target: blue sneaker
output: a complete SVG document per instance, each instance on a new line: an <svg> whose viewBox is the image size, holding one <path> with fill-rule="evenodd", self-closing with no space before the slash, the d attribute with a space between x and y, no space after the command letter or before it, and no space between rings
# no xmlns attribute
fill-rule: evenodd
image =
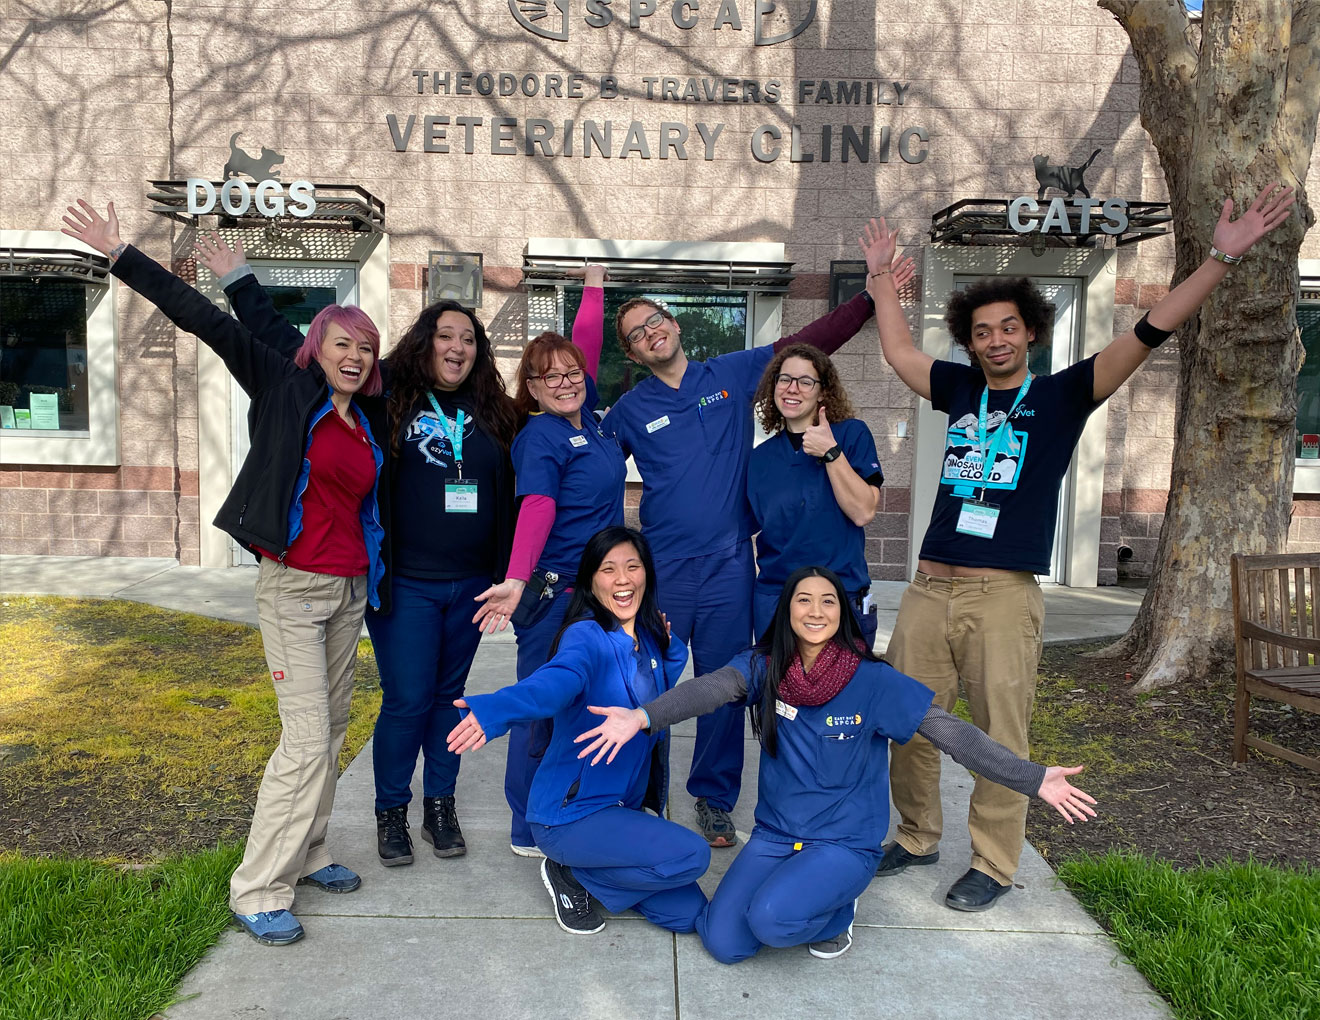
<svg viewBox="0 0 1320 1020"><path fill-rule="evenodd" d="M331 893L350 893L361 887L361 880L359 876L346 867L336 864L330 864L298 880L298 885L312 885Z"/></svg>
<svg viewBox="0 0 1320 1020"><path fill-rule="evenodd" d="M301 925L289 910L284 909L248 915L233 914L234 921L244 930L260 943L273 946L288 945L301 939L305 933Z"/></svg>

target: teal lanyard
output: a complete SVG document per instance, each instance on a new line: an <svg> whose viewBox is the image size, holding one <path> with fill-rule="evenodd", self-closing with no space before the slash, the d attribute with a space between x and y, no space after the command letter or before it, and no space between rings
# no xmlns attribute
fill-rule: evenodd
<svg viewBox="0 0 1320 1020"><path fill-rule="evenodd" d="M982 484L979 499L983 500L991 469L998 454L1006 434L1011 430L1010 419L1027 394L1032 380L1032 374L1028 372L1003 422L996 432L988 449L986 433L988 412L988 385L983 391L981 397L978 424L978 435L979 449L983 455L982 476Z"/></svg>
<svg viewBox="0 0 1320 1020"><path fill-rule="evenodd" d="M465 416L463 409L457 409L455 420L452 427L440 406L433 393L428 392L427 396L438 418L438 427L451 446L458 474L458 478L462 480L463 443Z"/></svg>

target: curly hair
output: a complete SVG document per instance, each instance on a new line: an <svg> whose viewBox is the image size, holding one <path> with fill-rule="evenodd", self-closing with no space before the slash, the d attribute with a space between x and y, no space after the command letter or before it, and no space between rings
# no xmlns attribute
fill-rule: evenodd
<svg viewBox="0 0 1320 1020"><path fill-rule="evenodd" d="M530 379L545 373L550 368L556 354L563 354L580 369L586 370L585 358L581 350L563 335L553 332L543 332L528 343L524 349L517 372L517 389L514 402L519 415L524 418L540 409L538 402L532 395L528 384Z"/></svg>
<svg viewBox="0 0 1320 1020"><path fill-rule="evenodd" d="M820 381L820 406L824 407L830 422L837 422L856 417L856 412L852 406L837 370L829 356L817 348L806 344L793 344L778 352L767 367L761 378L753 399L753 404L760 424L767 433L773 434L785 427L785 419L774 402L775 380L787 359L794 357L805 359L813 365Z"/></svg>
<svg viewBox="0 0 1320 1020"><path fill-rule="evenodd" d="M434 337L440 316L449 311L461 312L472 322L476 343L476 350L472 369L455 394L471 399L476 420L507 453L517 432L518 418L494 359L493 350L484 326L470 310L451 300L443 300L425 308L389 355L390 387L387 404L392 434L392 450L397 454L409 414L436 384L434 372Z"/></svg>
<svg viewBox="0 0 1320 1020"><path fill-rule="evenodd" d="M976 310L989 304L1000 302L1010 302L1016 305L1024 326L1036 332L1031 345L1049 346L1054 319L1054 308L1028 278L985 277L979 280L966 289L951 295L947 304L945 322L955 342L965 350L975 364L976 358L971 347L972 320Z"/></svg>
<svg viewBox="0 0 1320 1020"><path fill-rule="evenodd" d="M634 297L623 303L618 309L615 322L617 339L625 355L631 354L631 346L628 341L622 326L624 318L632 309L641 306L646 306L662 313L666 318L676 322L675 318L668 308L662 303L653 299L644 297Z"/></svg>

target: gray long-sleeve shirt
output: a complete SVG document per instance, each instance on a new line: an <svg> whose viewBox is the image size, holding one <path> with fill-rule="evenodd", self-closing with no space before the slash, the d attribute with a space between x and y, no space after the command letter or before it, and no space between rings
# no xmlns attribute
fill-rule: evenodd
<svg viewBox="0 0 1320 1020"><path fill-rule="evenodd" d="M917 731L937 748L960 764L1007 788L1031 797L1037 794L1046 772L1044 766L1020 758L977 728L932 704ZM682 683L642 707L650 718L652 730L667 728L680 721L705 714L727 704L744 700L747 694L747 680L739 670L731 666L726 666Z"/></svg>

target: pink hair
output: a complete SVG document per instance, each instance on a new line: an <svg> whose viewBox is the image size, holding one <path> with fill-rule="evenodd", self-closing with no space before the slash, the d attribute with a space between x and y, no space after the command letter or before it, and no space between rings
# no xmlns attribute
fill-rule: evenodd
<svg viewBox="0 0 1320 1020"><path fill-rule="evenodd" d="M305 368L320 355L323 342L331 325L339 325L355 340L367 340L371 347L373 355L372 366L365 382L360 391L364 396L376 396L382 392L383 384L379 368L380 346L379 332L368 315L356 306L330 304L318 312L311 322L304 342L294 356L295 363L301 368Z"/></svg>

